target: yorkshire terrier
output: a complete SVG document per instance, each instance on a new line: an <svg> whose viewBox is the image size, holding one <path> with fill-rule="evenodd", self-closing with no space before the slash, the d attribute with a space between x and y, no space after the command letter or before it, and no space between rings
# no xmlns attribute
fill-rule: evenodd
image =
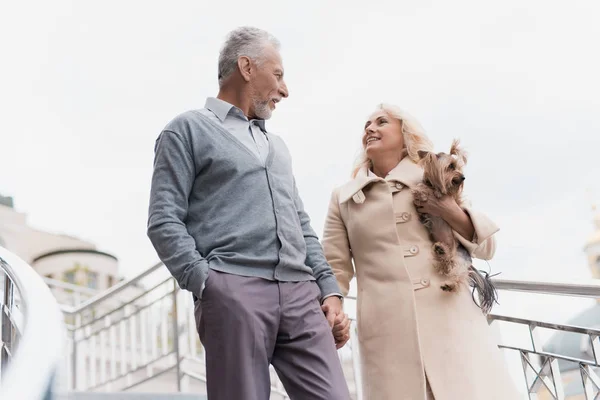
<svg viewBox="0 0 600 400"><path fill-rule="evenodd" d="M420 212L419 219L427 229L433 243L434 267L438 273L446 277L440 289L449 292L457 292L461 285L470 285L479 292L479 306L485 314L489 313L497 297L496 290L488 275L484 272L485 276L472 266L472 259L469 253L455 237L449 224L440 217ZM434 197L439 199L447 195L452 197L459 206L463 206L462 194L465 177L463 173L463 169L467 162L467 155L459 146L459 142L456 138L452 144L449 154L424 151L417 152L420 158L419 164L423 167L424 172L423 179L412 192L415 206L419 207Z"/></svg>

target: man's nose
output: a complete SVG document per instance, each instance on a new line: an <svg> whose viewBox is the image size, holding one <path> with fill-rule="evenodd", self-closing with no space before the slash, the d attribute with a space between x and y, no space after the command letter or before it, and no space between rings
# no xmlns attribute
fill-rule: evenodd
<svg viewBox="0 0 600 400"><path fill-rule="evenodd" d="M279 93L280 93L282 97L286 98L289 96L289 92L287 86L285 82L282 82L279 88Z"/></svg>

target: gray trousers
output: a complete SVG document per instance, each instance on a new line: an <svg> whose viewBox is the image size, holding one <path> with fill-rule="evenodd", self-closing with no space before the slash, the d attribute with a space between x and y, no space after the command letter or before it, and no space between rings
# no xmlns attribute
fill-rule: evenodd
<svg viewBox="0 0 600 400"><path fill-rule="evenodd" d="M206 353L207 391L209 400L268 400L270 395L269 363L273 365L291 400L350 400L349 392L336 351L333 335L321 309L319 301L320 292L316 282L278 282L252 277L241 276L210 270L202 298L195 306L195 315L198 332Z"/></svg>

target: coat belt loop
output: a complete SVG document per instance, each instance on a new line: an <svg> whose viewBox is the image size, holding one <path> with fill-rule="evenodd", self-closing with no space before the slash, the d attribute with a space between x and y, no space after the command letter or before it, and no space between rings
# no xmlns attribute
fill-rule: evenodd
<svg viewBox="0 0 600 400"><path fill-rule="evenodd" d="M360 204L364 203L365 199L365 196L362 190L359 190L357 193L352 196L353 199L355 203Z"/></svg>

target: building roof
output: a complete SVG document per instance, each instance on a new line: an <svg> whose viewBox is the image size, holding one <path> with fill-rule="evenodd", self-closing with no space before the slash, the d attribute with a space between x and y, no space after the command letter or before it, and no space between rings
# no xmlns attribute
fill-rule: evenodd
<svg viewBox="0 0 600 400"><path fill-rule="evenodd" d="M570 332L558 332L552 336L548 343L544 347L545 352L553 353L585 360L593 360L593 355L587 335ZM577 315L565 324L569 325L596 329L600 328L600 303L585 310ZM578 363L559 360L559 367L562 372L579 369Z"/></svg>
<svg viewBox="0 0 600 400"><path fill-rule="evenodd" d="M4 196L0 194L0 205L2 205L10 208L14 208L14 201L12 197L8 196Z"/></svg>
<svg viewBox="0 0 600 400"><path fill-rule="evenodd" d="M558 354L579 359L588 360L593 360L593 355L587 335L570 332L557 332L543 348L545 352ZM566 396L572 396L582 394L584 390L581 378L579 376L579 364L575 362L571 362L559 359L558 364L561 375L572 373L578 375L574 379L569 381L564 388ZM582 312L567 322L567 325L577 326L597 329L600 328L600 302ZM599 369L593 368L597 374Z"/></svg>
<svg viewBox="0 0 600 400"><path fill-rule="evenodd" d="M104 256L114 259L116 261L118 261L117 257L111 254L93 249L77 248L70 248L66 249L61 249L53 250L43 254L39 255L33 259L33 263L45 258L58 255L79 253L92 254Z"/></svg>

